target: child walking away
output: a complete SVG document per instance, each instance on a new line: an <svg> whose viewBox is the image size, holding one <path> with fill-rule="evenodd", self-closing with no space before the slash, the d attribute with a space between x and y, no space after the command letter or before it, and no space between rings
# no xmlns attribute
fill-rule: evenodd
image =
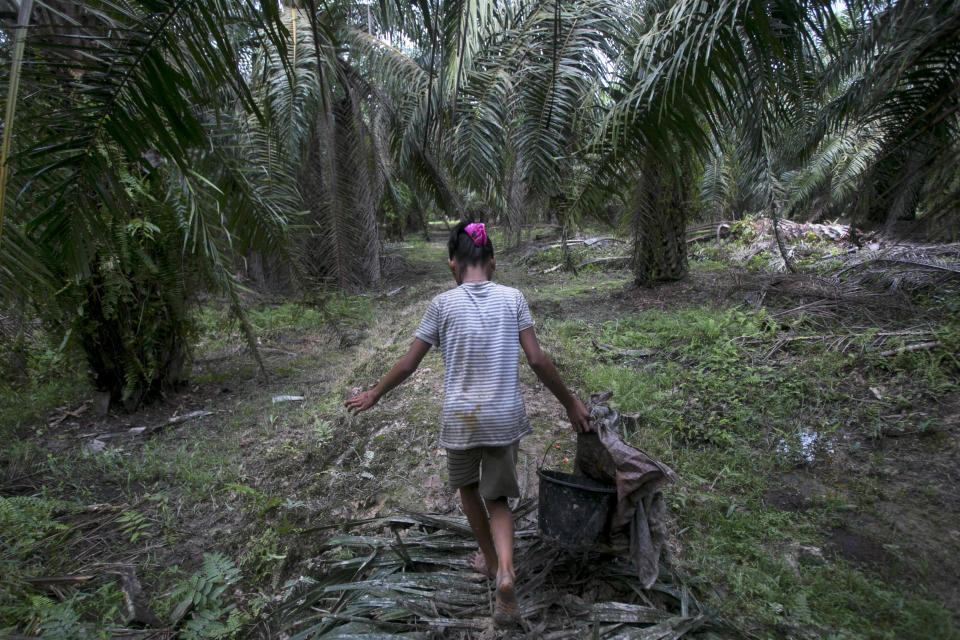
<svg viewBox="0 0 960 640"><path fill-rule="evenodd" d="M365 411L414 372L431 346L439 345L444 363L444 398L440 444L447 449L448 475L451 488L459 490L463 508L480 548L470 559L471 567L496 581L495 622L501 626L519 622L513 559L515 526L506 499L520 496L516 467L519 440L531 431L520 391L518 376L519 349L523 351L531 368L565 408L573 428L579 432L590 431L588 411L580 400L565 386L548 356L539 347L526 301L519 291L490 281L495 268L494 250L482 223L461 223L453 230L448 241L449 267L458 286L434 298L422 319L411 348L374 388L348 399L344 405L353 412Z"/></svg>

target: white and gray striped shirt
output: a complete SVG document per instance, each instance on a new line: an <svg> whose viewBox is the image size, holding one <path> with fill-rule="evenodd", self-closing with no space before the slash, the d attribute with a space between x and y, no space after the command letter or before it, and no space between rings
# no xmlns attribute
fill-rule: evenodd
<svg viewBox="0 0 960 640"><path fill-rule="evenodd" d="M440 445L446 448L460 450L483 446L502 446L513 443L532 430L524 408L518 380L519 332L534 325L528 306L521 292L512 288L487 281L461 285L434 298L421 321L416 337L440 348L444 364L444 399Z"/></svg>

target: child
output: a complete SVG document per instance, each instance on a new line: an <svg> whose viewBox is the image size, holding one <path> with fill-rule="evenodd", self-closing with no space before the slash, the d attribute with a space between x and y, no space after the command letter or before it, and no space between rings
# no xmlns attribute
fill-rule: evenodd
<svg viewBox="0 0 960 640"><path fill-rule="evenodd" d="M452 231L448 242L449 266L458 287L435 297L423 317L411 348L376 386L347 400L345 406L356 413L366 410L415 371L430 347L439 344L444 362L444 399L440 445L446 447L450 487L459 490L463 508L480 548L470 559L471 567L496 581L495 623L508 624L519 621L513 561L514 529L506 498L520 496L516 472L517 449L520 438L532 431L524 409L518 378L518 356L521 347L533 371L563 405L576 432L590 431L588 412L582 402L567 389L548 356L539 349L527 303L518 290L490 282L495 266L493 247L482 223L461 223Z"/></svg>

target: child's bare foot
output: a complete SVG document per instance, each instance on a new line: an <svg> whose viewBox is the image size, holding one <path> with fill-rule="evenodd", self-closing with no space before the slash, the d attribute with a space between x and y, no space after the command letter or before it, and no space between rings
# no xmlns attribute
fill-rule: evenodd
<svg viewBox="0 0 960 640"><path fill-rule="evenodd" d="M482 551L478 550L470 555L468 559L468 566L478 573L485 575L488 579L493 580L496 578L497 570L497 562L495 559L492 564L487 560Z"/></svg>
<svg viewBox="0 0 960 640"><path fill-rule="evenodd" d="M514 577L509 575L497 576L496 596L496 600L493 618L496 625L501 626L508 626L518 624L520 620L520 613L518 605L514 583Z"/></svg>

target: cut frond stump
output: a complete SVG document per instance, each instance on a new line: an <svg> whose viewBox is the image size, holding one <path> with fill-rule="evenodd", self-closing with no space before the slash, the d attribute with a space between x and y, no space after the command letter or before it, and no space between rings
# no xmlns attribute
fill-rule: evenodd
<svg viewBox="0 0 960 640"><path fill-rule="evenodd" d="M362 638L366 640L381 638L554 638L683 638L739 636L722 618L702 607L676 575L661 566L660 578L650 591L641 589L632 566L617 557L596 551L574 553L547 546L530 525L536 503L530 500L517 506L516 567L522 626L514 630L496 630L492 624L492 582L468 566L467 557L477 547L464 517L408 512L400 516L341 523L343 534L325 541L322 555L313 562L316 574L287 582L284 600L273 613L272 627L292 640Z"/></svg>

